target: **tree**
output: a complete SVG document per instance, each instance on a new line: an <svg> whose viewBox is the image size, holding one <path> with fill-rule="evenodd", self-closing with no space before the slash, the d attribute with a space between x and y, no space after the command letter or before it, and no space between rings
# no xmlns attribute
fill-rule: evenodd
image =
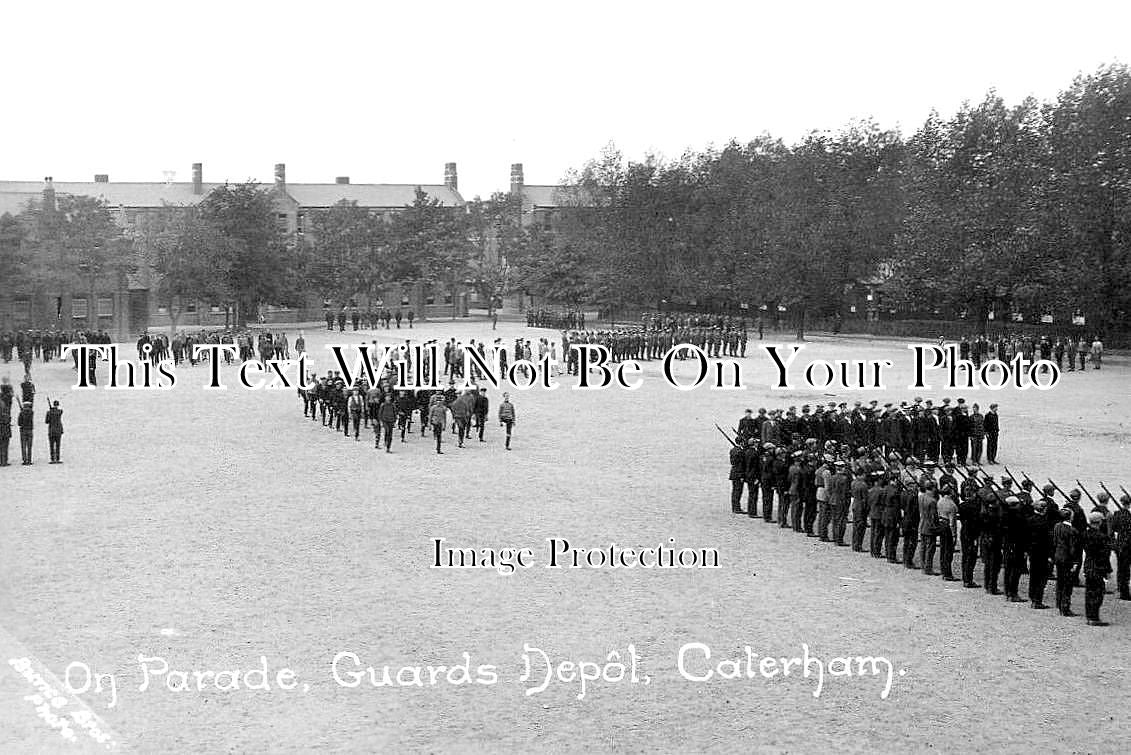
<svg viewBox="0 0 1131 755"><path fill-rule="evenodd" d="M442 281L452 293L452 318L456 311L456 286L469 276L473 245L466 212L461 208L449 208L417 187L413 203L394 216L388 229L391 260L392 278L398 280L416 280L431 284Z"/></svg>
<svg viewBox="0 0 1131 755"><path fill-rule="evenodd" d="M344 307L360 293L369 293L391 279L390 249L387 242L384 223L365 209L359 208L355 202L343 200L330 208L313 212L308 219L306 242L308 246L303 277L309 287L319 295L321 299L331 301L337 309Z"/></svg>
<svg viewBox="0 0 1131 755"><path fill-rule="evenodd" d="M176 334L179 318L188 301L227 302L232 297L229 286L231 261L238 255L237 243L204 218L198 207L169 207L139 230L135 243L143 249L152 273L153 284L151 291L155 301L169 312L171 333Z"/></svg>
<svg viewBox="0 0 1131 755"><path fill-rule="evenodd" d="M125 287L127 274L137 267L130 244L103 200L81 195L59 195L52 205L40 200L31 203L23 216L30 230L28 241L29 256L35 260L30 272L33 289L41 291L48 288L83 292L87 299L87 327L92 330L98 327L98 293L100 289L118 291Z"/></svg>
<svg viewBox="0 0 1131 755"><path fill-rule="evenodd" d="M264 304L285 304L299 299L299 283L302 261L299 247L293 239L288 239L277 221L275 200L272 191L250 182L242 184L217 186L199 204L201 219L213 226L232 243L224 247L228 253L228 289L236 306L236 324L241 325Z"/></svg>
<svg viewBox="0 0 1131 755"><path fill-rule="evenodd" d="M480 296L488 302L488 315L493 314L497 297L507 290L512 262L523 257L530 243L531 235L522 225L521 195L498 192L486 200L476 200L470 203L468 209L468 221L472 251L468 264L468 276Z"/></svg>

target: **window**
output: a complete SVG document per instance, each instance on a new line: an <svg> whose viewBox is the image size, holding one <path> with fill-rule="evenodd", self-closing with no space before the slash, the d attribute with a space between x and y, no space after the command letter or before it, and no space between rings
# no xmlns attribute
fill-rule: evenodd
<svg viewBox="0 0 1131 755"><path fill-rule="evenodd" d="M193 314L197 313L197 305L196 301L191 301L186 304L185 309L186 313Z"/></svg>
<svg viewBox="0 0 1131 755"><path fill-rule="evenodd" d="M211 304L209 307L211 313L217 313L221 312L221 307L217 304Z"/></svg>
<svg viewBox="0 0 1131 755"><path fill-rule="evenodd" d="M434 292L430 291L426 299L425 303L429 305L435 304L435 296Z"/></svg>
<svg viewBox="0 0 1131 755"><path fill-rule="evenodd" d="M280 229L285 231L288 227L289 223L289 219L287 213L277 213L277 224Z"/></svg>
<svg viewBox="0 0 1131 755"><path fill-rule="evenodd" d="M97 301L98 313L98 317L112 317L114 312L113 299L110 297L99 297Z"/></svg>
<svg viewBox="0 0 1131 755"><path fill-rule="evenodd" d="M401 299L401 306L408 306L410 303L410 298L406 295L402 294Z"/></svg>
<svg viewBox="0 0 1131 755"><path fill-rule="evenodd" d="M446 291L444 295L444 304L452 304L452 294L450 291Z"/></svg>
<svg viewBox="0 0 1131 755"><path fill-rule="evenodd" d="M164 305L159 305L157 308L157 313L163 315L168 314L168 307Z"/></svg>
<svg viewBox="0 0 1131 755"><path fill-rule="evenodd" d="M86 298L77 298L72 300L72 317L76 319L84 319L88 317L88 303Z"/></svg>

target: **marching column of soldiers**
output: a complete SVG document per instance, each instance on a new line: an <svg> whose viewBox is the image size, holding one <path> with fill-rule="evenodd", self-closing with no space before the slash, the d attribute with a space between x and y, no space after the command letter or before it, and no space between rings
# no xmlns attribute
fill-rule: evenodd
<svg viewBox="0 0 1131 755"><path fill-rule="evenodd" d="M1055 605L1062 616L1076 616L1071 607L1074 588L1084 587L1085 617L1089 626L1107 626L1099 616L1115 552L1118 599L1131 601L1131 493L1122 487L1118 499L1103 482L1094 497L1080 481L1067 493L1052 479L1041 485L1023 473L1020 480L1008 470L997 479L980 466L980 444L984 438L988 463L996 463L999 427L996 403L982 416L975 403L970 413L961 397L954 406L945 397L939 406L916 398L913 407L885 405L883 410L832 403L812 414L809 406L785 411L747 410L732 437L716 425L730 443L731 510L827 542L932 575L1015 602L1029 602L1033 609L1044 609L1048 582L1054 582ZM927 414L930 431L916 431L915 417ZM1027 598L1021 597L1021 577L1028 573ZM961 554L957 576L953 559L957 551ZM977 561L981 560L981 583L976 582ZM976 431L970 419L980 417Z"/></svg>
<svg viewBox="0 0 1131 755"><path fill-rule="evenodd" d="M370 385L364 377L357 378L350 386L338 371L328 371L322 378L310 373L306 388L299 387L298 394L303 403L303 416L360 443L362 430L372 427L375 448L391 453L395 428L401 443L408 443L414 434L413 423L417 421L421 439L432 433L436 454L442 454L445 431L450 426L460 449L474 438L483 443L490 413L490 402L485 387L471 387L461 391L456 388L455 379L462 376L462 346L453 341L445 346L443 375L449 376L448 386L441 390L396 388L394 382L398 364L403 362L411 373L412 342L406 341L405 345L397 348L392 359L374 385ZM499 425L505 429L505 449L510 451L516 411L505 392L497 413ZM425 350L421 369L425 380L429 381L433 367ZM473 346L482 356L487 352L481 343Z"/></svg>

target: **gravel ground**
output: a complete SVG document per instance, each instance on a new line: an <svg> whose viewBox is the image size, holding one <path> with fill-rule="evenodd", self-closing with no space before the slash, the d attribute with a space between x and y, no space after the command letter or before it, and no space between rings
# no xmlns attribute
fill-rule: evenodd
<svg viewBox="0 0 1131 755"><path fill-rule="evenodd" d="M131 752L528 750L1003 751L1114 752L1127 737L1117 706L1131 698L1131 605L1107 597L1104 629L1014 604L729 514L726 445L712 424L734 425L744 408L859 399L903 400L943 392L909 391L911 355L903 343L818 338L798 357L892 359L889 391L771 391L772 362L758 351L744 361L748 390L676 392L650 362L640 391L512 391L519 416L513 452L505 453L498 424L488 427L488 442L436 455L418 434L388 456L304 420L295 392L202 391L207 368L180 369L178 388L168 392L72 391L69 363L35 366L40 393L62 398L65 410L64 466L48 466L45 434L38 437L35 466L0 469L0 647L33 655L60 678L73 660L117 677L118 704L108 708L106 695L81 694ZM1131 485L1127 464L1131 391L1127 367L1067 374L1054 390L950 393L1002 405L1002 461L1039 479ZM818 698L814 679L797 675L691 682L678 674L677 653L687 642L710 645L713 659L801 655L803 643L816 658L883 656L894 665L890 696L878 676L827 677ZM666 543L719 550L722 568L714 570L544 569L546 537L585 547ZM331 660L343 650L376 668L460 664L496 666L498 684L437 685L343 688L331 674ZM611 651L637 650L639 681L589 683L553 682L543 693L525 694L542 679L519 682L525 643L555 659L604 662ZM169 691L160 676L142 692L138 655L163 657L176 670L252 669L266 655L273 689ZM40 728L6 665L0 675L0 751L54 751L60 745ZM430 570L434 536L460 547L531 547L537 566L504 576L493 570ZM411 332L416 338L553 336L515 324L430 323ZM325 332L308 331L308 342L325 370ZM299 688L279 690L272 673L293 668ZM345 342L388 336L346 334Z"/></svg>

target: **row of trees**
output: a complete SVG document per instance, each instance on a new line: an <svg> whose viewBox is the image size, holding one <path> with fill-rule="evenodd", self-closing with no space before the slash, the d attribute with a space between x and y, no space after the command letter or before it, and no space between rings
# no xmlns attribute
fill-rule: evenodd
<svg viewBox="0 0 1131 755"><path fill-rule="evenodd" d="M885 269L893 274L883 285L886 304L908 317L960 316L982 324L989 313L1020 312L1028 314L1086 312L1090 323L1127 323L1131 300L1131 74L1125 66L1111 66L1077 80L1052 103L1030 99L1011 107L993 92L946 120L935 114L909 139L868 122L853 124L835 134L813 133L791 146L771 137L683 155L679 160L627 162L612 147L569 177L554 239L531 242L514 261L517 284L567 303L613 306L630 302L649 307L693 301L735 311L741 303L785 305L802 330L807 316L844 315L853 286Z"/></svg>

